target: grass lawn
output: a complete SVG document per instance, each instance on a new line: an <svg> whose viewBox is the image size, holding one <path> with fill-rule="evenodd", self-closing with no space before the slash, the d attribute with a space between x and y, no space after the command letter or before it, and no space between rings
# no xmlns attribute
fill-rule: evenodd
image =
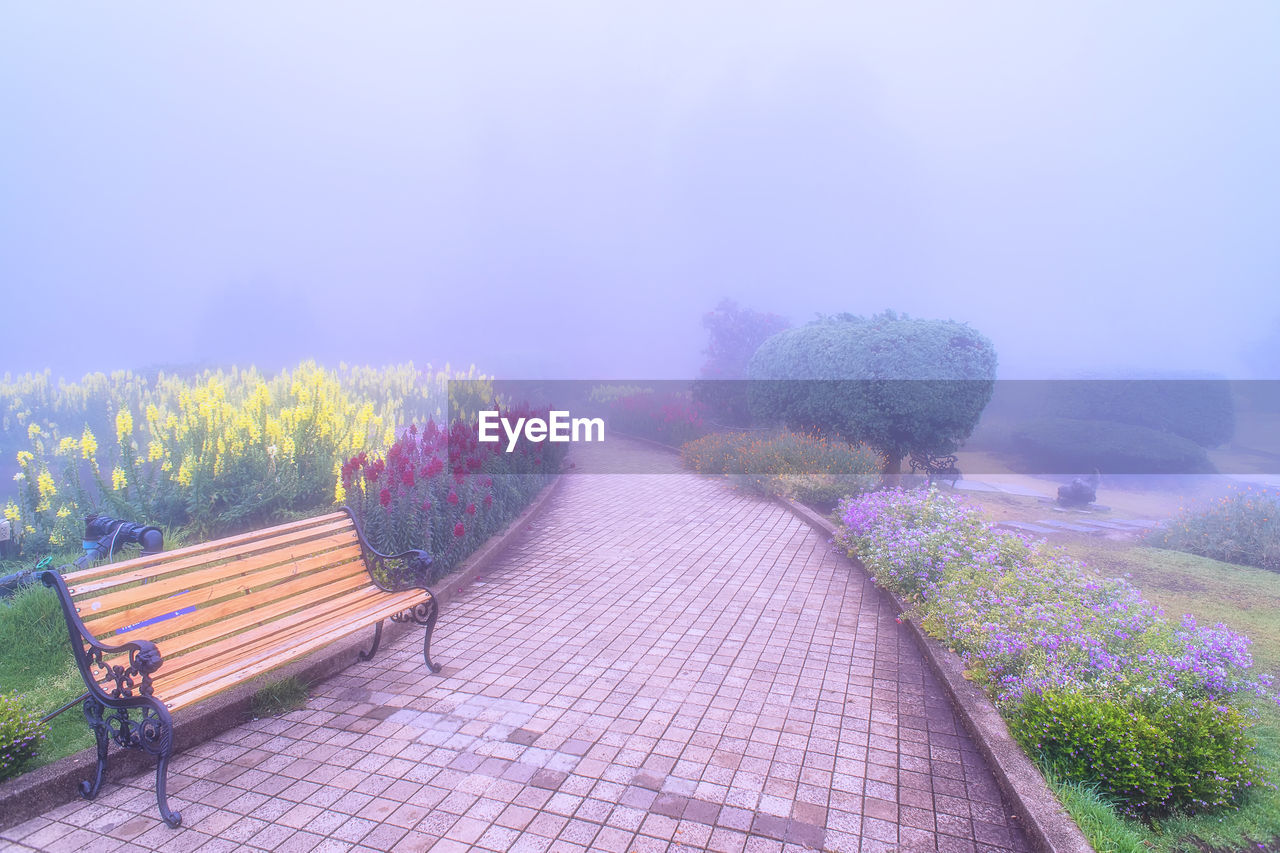
<svg viewBox="0 0 1280 853"><path fill-rule="evenodd" d="M53 591L42 586L31 586L22 591L9 603L0 603L0 687L4 692L17 691L24 707L41 716L84 693L84 686L74 662L63 615ZM73 706L54 719L39 754L23 768L29 770L94 745L93 737L78 706Z"/></svg>

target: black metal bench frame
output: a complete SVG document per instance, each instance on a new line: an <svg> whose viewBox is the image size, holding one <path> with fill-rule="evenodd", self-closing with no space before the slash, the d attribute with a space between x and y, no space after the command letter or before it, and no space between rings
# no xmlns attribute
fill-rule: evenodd
<svg viewBox="0 0 1280 853"><path fill-rule="evenodd" d="M932 485L935 479L949 479L953 487L955 483L960 477L961 473L956 467L957 459L955 455L936 456L928 454L914 453L910 457L910 465L912 472L916 474L924 472L927 478L927 484Z"/></svg>
<svg viewBox="0 0 1280 853"><path fill-rule="evenodd" d="M81 697L83 712L96 740L97 764L93 780L80 781L79 790L84 799L95 799L105 778L109 741L114 741L120 748L139 750L156 757L156 793L159 812L167 826L178 828L182 815L169 809L166 790L167 769L173 754L174 731L171 714L163 701L153 695L152 675L163 665L163 658L156 644L140 639L114 646L100 642L84 625L60 570L45 570L38 575L42 583L54 590L61 605L77 667L88 691ZM436 674L443 668L430 659L430 644L439 609L437 598L425 584L432 560L426 551L412 550L393 555L384 554L371 546L352 510L342 507L351 519L358 539L365 567L373 584L391 594L421 589L426 595L422 602L388 617L396 623L412 622L425 627L423 658L430 671ZM385 619L377 620L371 649L357 653L361 661L371 660L379 648ZM108 657L127 654L127 664L108 662ZM225 686L229 688L244 682L228 681Z"/></svg>

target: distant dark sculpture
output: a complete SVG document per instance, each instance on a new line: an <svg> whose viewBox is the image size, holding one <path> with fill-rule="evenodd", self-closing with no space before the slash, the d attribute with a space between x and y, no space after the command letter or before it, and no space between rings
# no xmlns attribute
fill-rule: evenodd
<svg viewBox="0 0 1280 853"><path fill-rule="evenodd" d="M1095 473L1088 478L1075 478L1070 484L1058 487L1057 502L1062 507L1083 507L1096 501L1096 492L1100 479L1100 473L1095 469Z"/></svg>

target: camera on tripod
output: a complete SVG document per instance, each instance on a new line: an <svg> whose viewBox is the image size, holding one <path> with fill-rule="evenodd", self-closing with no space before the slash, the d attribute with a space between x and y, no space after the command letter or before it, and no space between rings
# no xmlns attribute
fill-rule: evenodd
<svg viewBox="0 0 1280 853"><path fill-rule="evenodd" d="M77 566L113 558L117 550L126 545L135 544L140 546L142 556L149 556L163 551L163 533L156 527L118 519L102 514L92 514L85 517L85 530L83 540L84 555L75 561Z"/></svg>
<svg viewBox="0 0 1280 853"><path fill-rule="evenodd" d="M83 554L72 563L76 569L83 569L96 562L112 559L120 549L127 545L135 544L141 546L141 556L149 556L163 551L163 534L158 528L99 514L92 514L85 517L85 530L83 540ZM21 588L35 582L36 571L44 567L50 561L47 556L34 570L22 570L0 578L0 599L10 598Z"/></svg>

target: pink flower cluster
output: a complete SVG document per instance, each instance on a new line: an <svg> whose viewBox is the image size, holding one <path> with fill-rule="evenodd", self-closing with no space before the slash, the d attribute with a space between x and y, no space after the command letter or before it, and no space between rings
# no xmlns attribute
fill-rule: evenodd
<svg viewBox="0 0 1280 853"><path fill-rule="evenodd" d="M547 477L558 470L564 446L525 445L508 454L500 443L479 442L475 424L456 419L447 429L431 421L421 427L412 423L382 456L361 451L341 466L340 477L347 501L375 546L391 554L417 548L431 553L436 570L445 571L477 546L530 499ZM502 416L512 418L546 415L524 407L502 411Z"/></svg>

